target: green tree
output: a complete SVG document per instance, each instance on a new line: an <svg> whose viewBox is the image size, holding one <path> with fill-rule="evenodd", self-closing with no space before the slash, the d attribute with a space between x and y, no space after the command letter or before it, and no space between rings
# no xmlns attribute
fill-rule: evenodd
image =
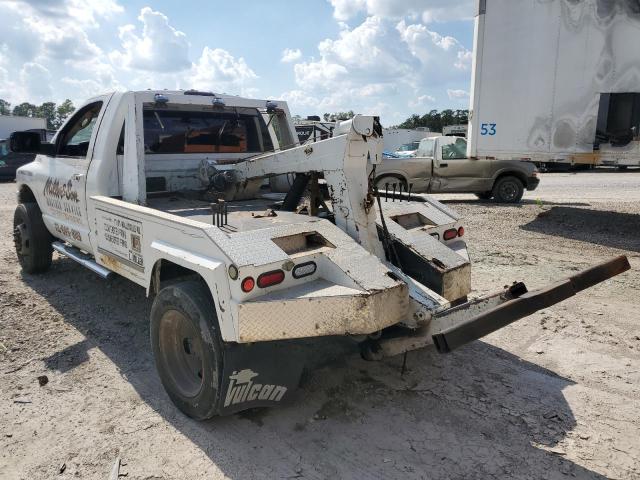
<svg viewBox="0 0 640 480"><path fill-rule="evenodd" d="M57 110L55 102L46 102L41 105L37 107L36 116L46 119L47 125L47 129L57 129Z"/></svg>
<svg viewBox="0 0 640 480"><path fill-rule="evenodd" d="M4 99L0 99L0 115L10 115L11 113L11 104L5 100Z"/></svg>
<svg viewBox="0 0 640 480"><path fill-rule="evenodd" d="M13 115L19 116L23 116L32 117L36 116L37 109L36 105L27 102L23 102L13 108Z"/></svg>
<svg viewBox="0 0 640 480"><path fill-rule="evenodd" d="M355 113L351 110L347 112L339 112L331 113L333 114L327 113L323 114L323 117L325 121L341 121L348 120L354 117Z"/></svg>
<svg viewBox="0 0 640 480"><path fill-rule="evenodd" d="M420 127L426 127L433 132L441 132L444 126L468 123L469 110L456 110L446 109L440 112L435 109L421 116L417 114L413 114L403 122L396 126L400 128L412 129Z"/></svg>
<svg viewBox="0 0 640 480"><path fill-rule="evenodd" d="M63 102L57 107L56 112L56 116L55 129L59 128L70 115L75 111L75 107L71 100L67 99Z"/></svg>
<svg viewBox="0 0 640 480"><path fill-rule="evenodd" d="M441 126L443 127L448 125L452 125L456 123L454 116L454 111L450 109L446 109L441 112L440 115L442 125Z"/></svg>

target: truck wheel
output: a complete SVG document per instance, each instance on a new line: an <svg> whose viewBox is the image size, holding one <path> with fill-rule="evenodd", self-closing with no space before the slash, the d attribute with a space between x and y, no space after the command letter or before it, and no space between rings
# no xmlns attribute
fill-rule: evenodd
<svg viewBox="0 0 640 480"><path fill-rule="evenodd" d="M476 193L477 198L484 200L488 200L492 198L493 194L493 192L491 191L486 192Z"/></svg>
<svg viewBox="0 0 640 480"><path fill-rule="evenodd" d="M200 421L215 416L222 371L222 342L219 335L214 303L208 290L200 281L184 281L167 286L160 291L153 302L150 318L150 334L153 353L157 370L164 388L175 405L188 416Z"/></svg>
<svg viewBox="0 0 640 480"><path fill-rule="evenodd" d="M524 187L522 181L513 176L506 176L499 179L495 184L492 192L496 201L500 203L517 203L521 200L524 193Z"/></svg>
<svg viewBox="0 0 640 480"><path fill-rule="evenodd" d="M36 203L24 203L17 206L14 214L13 227L14 242L17 256L23 271L28 274L45 272L50 266L52 261L52 236L46 228L43 221L41 211Z"/></svg>
<svg viewBox="0 0 640 480"><path fill-rule="evenodd" d="M400 184L402 184L403 191L406 192L407 190L407 185L404 180L394 176L384 176L377 179L375 183L376 186L381 193L385 192L386 184L388 184L389 192L393 194L393 184L396 183L396 192L399 192L400 188Z"/></svg>

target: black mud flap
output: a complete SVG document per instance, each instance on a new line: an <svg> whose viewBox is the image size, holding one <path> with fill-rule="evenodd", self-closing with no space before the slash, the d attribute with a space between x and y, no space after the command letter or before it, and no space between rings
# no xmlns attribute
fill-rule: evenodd
<svg viewBox="0 0 640 480"><path fill-rule="evenodd" d="M482 312L466 321L446 329L432 336L434 344L440 353L447 353L465 344L489 334L515 321L566 299L585 289L630 269L630 265L626 256L620 256L541 289L529 292L522 288L522 294L486 311Z"/></svg>
<svg viewBox="0 0 640 480"><path fill-rule="evenodd" d="M224 345L223 360L224 366L217 409L219 415L227 415L251 408L276 406L286 402L292 395L299 385L305 363L305 350L290 342L280 341L249 344L228 344Z"/></svg>

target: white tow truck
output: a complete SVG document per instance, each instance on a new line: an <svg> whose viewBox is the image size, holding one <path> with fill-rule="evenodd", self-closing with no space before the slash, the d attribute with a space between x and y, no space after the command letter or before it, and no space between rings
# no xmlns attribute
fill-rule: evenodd
<svg viewBox="0 0 640 480"><path fill-rule="evenodd" d="M118 92L90 99L64 125L50 144L25 131L12 136L12 150L37 153L36 159L17 172L18 202L14 219L14 238L18 257L25 273L42 273L51 266L53 249L105 278L118 274L145 288L154 298L150 319L151 343L159 376L170 398L185 414L199 419L282 402L290 396L300 382L309 337L352 336L366 358L375 359L430 345L445 353L630 268L623 256L532 293L520 282L494 294L469 300L471 271L460 216L435 200L399 192L379 196L374 184L375 169L382 159L382 131L377 117L359 116L337 125L332 138L299 146L286 103L191 91ZM295 173L295 181L284 199L265 191L265 178Z"/></svg>

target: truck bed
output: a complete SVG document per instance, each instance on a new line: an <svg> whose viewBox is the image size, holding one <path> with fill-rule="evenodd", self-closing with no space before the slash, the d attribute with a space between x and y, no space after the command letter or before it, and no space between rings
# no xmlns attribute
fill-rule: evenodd
<svg viewBox="0 0 640 480"><path fill-rule="evenodd" d="M275 208L278 199L276 195L265 198L226 202L228 213L228 223L220 229L227 233L244 232L271 227L277 224L288 224L304 222L316 218L291 212L277 211L269 216L269 210ZM209 225L214 225L211 203L203 200L191 199L180 196L156 197L148 200L148 207Z"/></svg>

